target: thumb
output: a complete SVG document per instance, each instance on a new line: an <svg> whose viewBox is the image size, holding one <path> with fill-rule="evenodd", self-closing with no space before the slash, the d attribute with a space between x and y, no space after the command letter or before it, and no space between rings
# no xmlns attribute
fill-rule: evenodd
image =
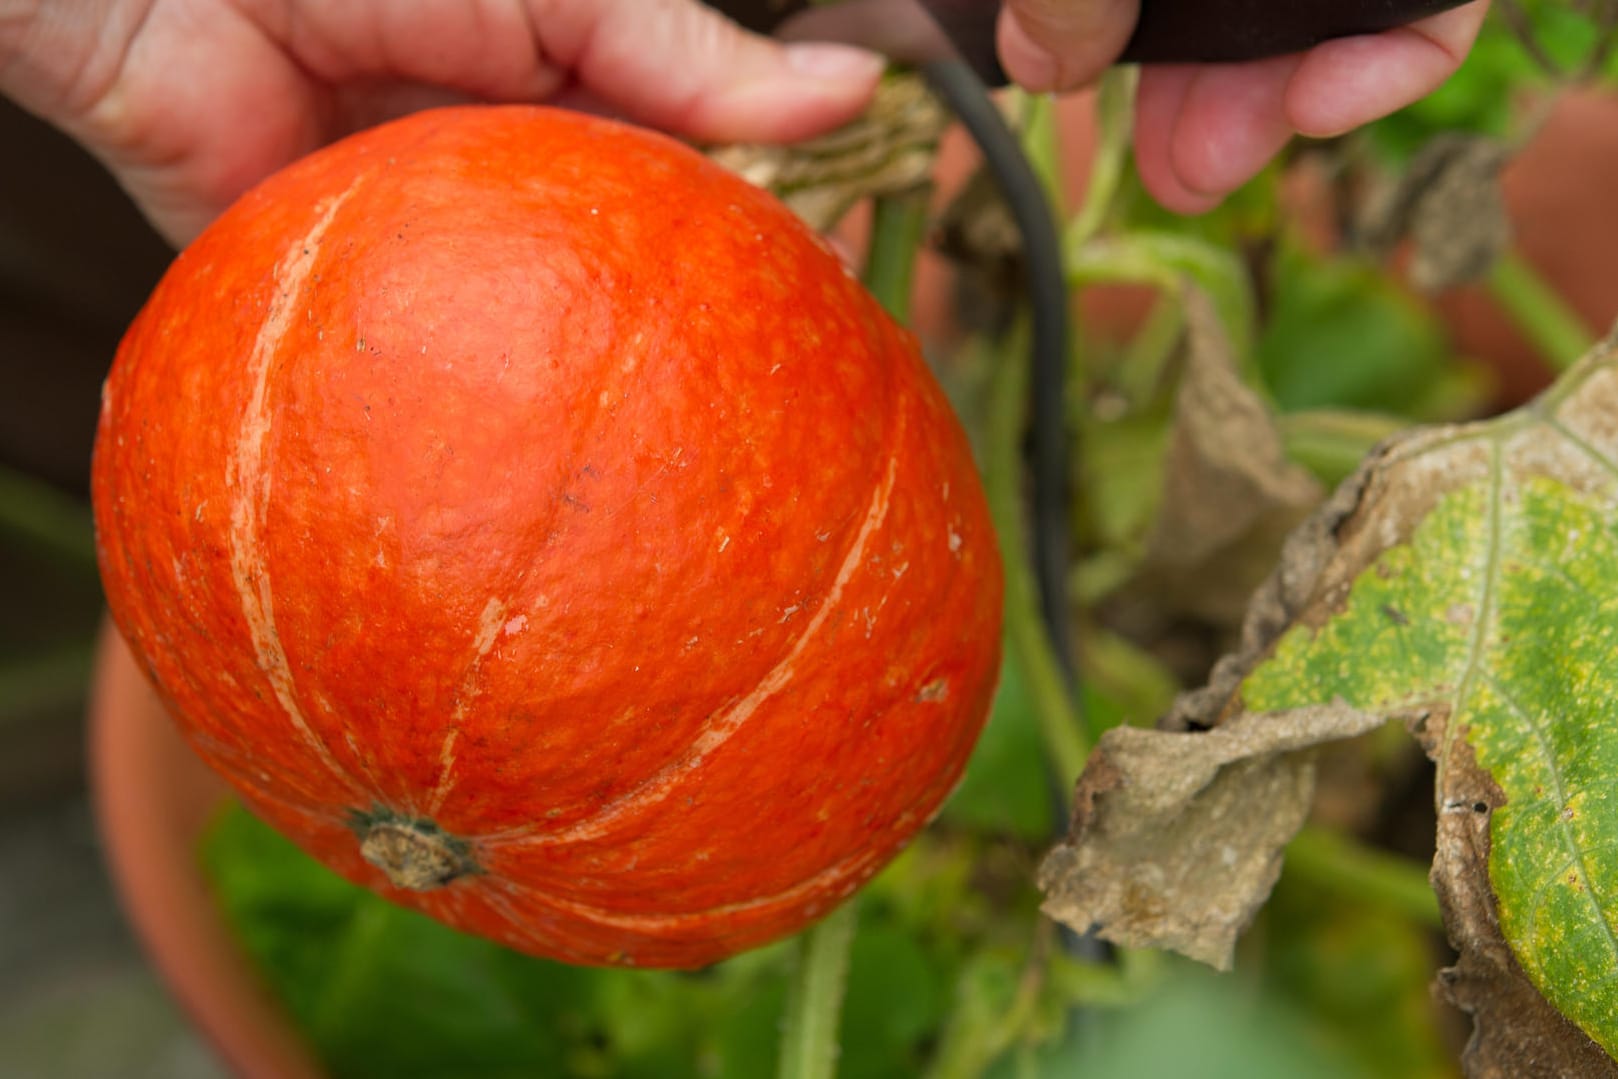
<svg viewBox="0 0 1618 1079"><path fill-rule="evenodd" d="M881 56L848 46L805 42L786 45L750 33L695 0L580 0L548 5L537 30L549 53L574 73L584 89L637 121L707 141L788 141L812 135L853 118L869 101L885 64Z"/></svg>
<svg viewBox="0 0 1618 1079"><path fill-rule="evenodd" d="M1011 79L1032 93L1074 90L1093 81L1121 53L1134 27L1138 12L1138 0L1007 0L998 24L998 42L1002 63Z"/></svg>

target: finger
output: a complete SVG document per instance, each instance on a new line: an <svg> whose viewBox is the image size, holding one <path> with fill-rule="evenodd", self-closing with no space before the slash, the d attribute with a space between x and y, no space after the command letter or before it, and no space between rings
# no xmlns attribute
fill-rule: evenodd
<svg viewBox="0 0 1618 1079"><path fill-rule="evenodd" d="M1173 131L1169 153L1176 177L1186 189L1219 200L1255 176L1284 146L1294 132L1283 108L1283 95L1302 58L1295 55L1229 65L1212 65L1199 69L1186 92Z"/></svg>
<svg viewBox="0 0 1618 1079"><path fill-rule="evenodd" d="M1218 198L1190 188L1180 177L1173 159L1172 145L1179 116L1199 69L1192 65L1159 65L1143 70L1137 95L1134 137L1134 156L1137 170L1145 187L1160 204L1173 212L1191 214L1205 212L1218 204Z"/></svg>
<svg viewBox="0 0 1618 1079"><path fill-rule="evenodd" d="M1324 43L1309 51L1285 91L1285 108L1291 124L1301 133L1316 137L1333 137L1378 119L1430 93L1455 71L1468 53L1487 12L1487 0L1478 0L1382 34L1352 37Z"/></svg>
<svg viewBox="0 0 1618 1079"><path fill-rule="evenodd" d="M999 19L997 37L1002 64L1010 78L1030 92L1066 91L1078 88L1094 80L1120 54L1135 26L1139 0L1007 0Z"/></svg>
<svg viewBox="0 0 1618 1079"><path fill-rule="evenodd" d="M847 46L807 42L784 45L747 32L696 0L577 0L571 3L536 3L536 29L547 54L572 71L587 89L635 120L708 141L786 141L809 136L852 118L867 104L885 63L878 55Z"/></svg>

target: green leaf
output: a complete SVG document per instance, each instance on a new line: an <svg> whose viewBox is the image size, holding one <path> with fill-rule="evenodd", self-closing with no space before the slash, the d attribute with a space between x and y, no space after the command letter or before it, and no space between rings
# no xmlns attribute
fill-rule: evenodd
<svg viewBox="0 0 1618 1079"><path fill-rule="evenodd" d="M1139 1006L1077 1027L1065 1042L1037 1054L1024 1074L1046 1079L1157 1079L1161 1077L1194 1076L1200 1079L1370 1079L1371 1073L1356 1066L1334 1043L1329 1031L1289 1002L1229 976L1219 977L1187 968ZM991 1074L1017 1075L1017 1071L1002 1069Z"/></svg>
<svg viewBox="0 0 1618 1079"><path fill-rule="evenodd" d="M1347 408L1398 415L1420 420L1451 419L1471 414L1484 396L1480 372L1455 362L1445 331L1432 313L1367 261L1345 258L1321 258L1288 244L1275 259L1270 312L1257 344L1258 367L1280 410Z"/></svg>
<svg viewBox="0 0 1618 1079"><path fill-rule="evenodd" d="M1392 159L1408 158L1436 134L1446 131L1501 136L1508 133L1526 93L1554 93L1556 80L1523 48L1496 5L1461 66L1440 88L1364 130L1374 148ZM1560 72L1574 73L1596 49L1602 33L1590 11L1562 0L1516 0L1516 7L1524 13L1538 47ZM1609 56L1599 75L1610 82L1618 68L1618 56Z"/></svg>
<svg viewBox="0 0 1618 1079"><path fill-rule="evenodd" d="M1253 712L1282 711L1340 699L1366 712L1412 716L1425 727L1438 766L1440 820L1491 809L1487 879L1498 906L1499 929L1535 989L1611 1054L1618 1050L1618 834L1618 729L1612 724L1618 646L1618 441L1610 417L1618 403L1614 354L1609 350L1586 362L1545 399L1521 413L1488 423L1414 435L1390 447L1369 477L1352 515L1336 527L1344 539L1321 579L1348 578L1326 602L1311 606L1240 686L1244 707ZM1437 875L1453 893L1468 887L1472 869L1441 842ZM1465 940L1480 927L1457 930L1451 905L1451 932ZM1471 756L1487 777L1474 782Z"/></svg>
<svg viewBox="0 0 1618 1079"><path fill-rule="evenodd" d="M1017 664L1007 661L1002 664L1001 679L993 709L960 783L940 814L943 821L985 833L1002 833L1037 842L1051 836L1057 804L1049 785L1041 781L1047 772L1039 723Z"/></svg>
<svg viewBox="0 0 1618 1079"><path fill-rule="evenodd" d="M446 927L342 880L240 807L224 811L205 837L202 860L224 914L322 1063L336 1079L378 1076L485 1079L538 1075L755 1079L776 1069L793 943L780 942L695 973L578 968L528 957ZM941 1024L962 951L991 915L987 904L973 889L982 849L975 838L961 844L926 834L868 888L850 956L846 998L840 1022L840 1077L919 1073ZM1010 926L1023 927L1035 914L1031 887L1003 917Z"/></svg>
<svg viewBox="0 0 1618 1079"><path fill-rule="evenodd" d="M1441 1005L1430 990L1437 947L1427 928L1386 907L1368 903L1330 887L1297 879L1289 864L1265 913L1265 934L1273 943L1262 956L1266 989L1306 1011L1331 1031L1341 1056L1357 1059L1368 1073L1383 1079L1438 1079L1458 1074L1451 1050L1442 1035Z"/></svg>
<svg viewBox="0 0 1618 1079"><path fill-rule="evenodd" d="M1437 853L1432 870L1447 931L1461 954L1440 989L1473 1015L1479 1029L1467 1065L1482 1074L1618 1074L1608 1055L1618 1050L1618 742L1613 703L1618 694L1618 455L1618 342L1615 335L1531 406L1487 423L1418 430L1390 441L1289 539L1278 570L1253 599L1238 652L1217 663L1207 687L1182 697L1155 731L1118 728L1102 737L1080 781L1073 832L1041 866L1047 914L1121 944L1167 947L1218 963L1274 882L1264 871L1277 836L1295 834L1311 791L1313 748L1402 717L1437 763Z"/></svg>
<svg viewBox="0 0 1618 1079"><path fill-rule="evenodd" d="M1237 358L1245 359L1249 355L1255 317L1255 304L1247 269L1234 249L1188 235L1184 230L1143 230L1096 237L1070 246L1066 256L1069 281L1076 285L1126 283L1151 285L1177 295L1187 279L1209 295Z"/></svg>
<svg viewBox="0 0 1618 1079"><path fill-rule="evenodd" d="M839 1079L884 1079L889 1076L918 1074L946 1006L947 970L937 957L928 955L914 934L880 924L870 925L856 936L850 958L849 982L841 1022L842 1053L837 1072Z"/></svg>
<svg viewBox="0 0 1618 1079"><path fill-rule="evenodd" d="M551 1021L537 1021L536 1011L579 999L593 972L516 957L486 941L464 936L424 917L392 905L326 871L287 840L240 809L232 808L215 824L203 851L226 914L333 1076L515 1076L563 1056L567 1047ZM515 982L508 969L514 960L529 969Z"/></svg>
<svg viewBox="0 0 1618 1079"><path fill-rule="evenodd" d="M227 919L333 1077L399 1077L489 1079L547 1074L666 1077L702 1074L750 1079L773 1070L787 969L784 945L752 952L698 974L578 968L520 955L393 905L331 873L245 811L233 806L215 824L204 842L203 860Z"/></svg>

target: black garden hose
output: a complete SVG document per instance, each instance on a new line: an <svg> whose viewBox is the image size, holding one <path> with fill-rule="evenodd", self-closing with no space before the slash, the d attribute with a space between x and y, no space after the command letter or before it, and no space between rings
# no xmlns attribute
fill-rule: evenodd
<svg viewBox="0 0 1618 1079"><path fill-rule="evenodd" d="M1069 344L1068 291L1063 270L1057 223L1044 187L982 81L964 61L939 59L924 66L923 73L932 88L975 141L1020 234L1032 333L1032 481L1033 564L1043 622L1070 694L1077 701L1076 651L1066 603L1069 450L1065 422L1066 367Z"/></svg>
<svg viewBox="0 0 1618 1079"><path fill-rule="evenodd" d="M924 77L976 144L1020 235L1024 276L1031 319L1032 511L1032 557L1042 619L1075 715L1082 720L1082 704L1078 690L1077 651L1066 601L1070 451L1065 421L1066 371L1070 337L1069 298L1061 255L1058 225L1045 189L985 85L969 64L959 60L938 60L923 66ZM1080 934L1065 925L1061 927L1062 947L1071 955L1094 962L1109 960L1112 950L1094 934ZM1077 777L1052 777L1051 801L1056 808L1055 818L1065 826L1066 786ZM1072 1021L1085 1022L1087 1010L1077 1009Z"/></svg>

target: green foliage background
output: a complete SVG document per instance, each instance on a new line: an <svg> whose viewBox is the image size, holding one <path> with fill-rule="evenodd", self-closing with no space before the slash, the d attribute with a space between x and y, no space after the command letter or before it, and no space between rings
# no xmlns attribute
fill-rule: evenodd
<svg viewBox="0 0 1618 1079"><path fill-rule="evenodd" d="M839 1037L839 1076L1292 1077L1411 1079L1456 1075L1461 1021L1434 1004L1428 985L1446 950L1430 919L1352 887L1308 858L1294 860L1240 952L1236 974L1219 977L1172 958L1127 953L1102 966L1076 959L1038 912L1032 871L1066 816L1061 800L1072 777L1053 767L1049 689L1014 645L989 726L961 785L935 825L860 895ZM781 1019L799 952L787 941L697 973L589 970L522 957L394 907L330 874L243 811L223 812L201 851L223 909L291 1015L336 1077L761 1076L776 1070ZM1127 171L1104 229L1144 262L1097 261L1085 281L1165 281L1188 272L1217 297L1250 382L1274 405L1294 457L1329 483L1341 478L1376 438L1410 422L1467 418L1489 406L1489 373L1457 352L1431 307L1370 260L1347 251L1320 252L1302 241L1278 209L1279 166L1204 219L1178 220L1153 207ZM1166 302L1130 342L1079 341L1072 409L1079 436L1076 597L1102 609L1127 577L1155 513L1172 410L1174 305ZM1549 89L1555 78L1494 18L1459 74L1436 93L1357 137L1352 154L1396 167L1439 130L1512 134L1524 91ZM48 592L83 606L95 593L85 509L18 475L0 475L0 549L11 562L36 566ZM1095 617L1084 625L1084 741L1116 722L1148 723L1187 676L1171 660ZM51 625L38 634L0 639L0 703L12 710L58 699L83 684L91 646ZM1012 343L971 348L941 368L988 460L1002 437L972 401L1018 356ZM1600 44L1592 20L1564 3L1525 3L1542 50L1570 70ZM1399 772L1402 750L1377 742L1351 763L1383 778ZM1416 854L1431 832L1402 845Z"/></svg>

